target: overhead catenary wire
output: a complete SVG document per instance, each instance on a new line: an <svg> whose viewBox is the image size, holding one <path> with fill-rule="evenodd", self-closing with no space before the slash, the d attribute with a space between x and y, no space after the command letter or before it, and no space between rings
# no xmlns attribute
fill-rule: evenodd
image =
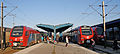
<svg viewBox="0 0 120 54"><path fill-rule="evenodd" d="M104 15L106 16L112 12L118 5L109 5L110 6L115 6L109 10L107 14ZM92 7L94 5L89 5L91 8L99 14L100 14L101 17L102 15L99 11ZM106 2L109 3L113 0L108 1L110 2ZM100 7L102 6L100 5L99 5ZM108 6L108 5L104 5L107 6Z"/></svg>
<svg viewBox="0 0 120 54"><path fill-rule="evenodd" d="M100 14L101 17L102 15L99 11L92 7L92 5L89 5L89 7L90 7L99 14Z"/></svg>
<svg viewBox="0 0 120 54"><path fill-rule="evenodd" d="M112 10L113 10L119 5L115 5L112 9L110 9L108 13L107 12L106 16L112 12Z"/></svg>
<svg viewBox="0 0 120 54"><path fill-rule="evenodd" d="M105 3L107 4L111 2L113 1L111 0L107 2Z"/></svg>
<svg viewBox="0 0 120 54"><path fill-rule="evenodd" d="M28 20L21 18L23 19L19 18L20 19L16 18L17 19L22 21L25 20L23 21L27 23L28 21L30 24L26 24L29 25L30 25L32 23L35 23L30 20L31 19L26 19ZM12 3L5 1L4 0L5 3L11 5L8 7L14 7L15 5L16 4L13 5ZM4 17L9 16L7 15L12 16L13 15L14 17L14 14L9 13L11 12L15 9L12 10L5 15ZM6 10L5 12L7 12ZM29 22L31 21L31 23ZM16 7L15 6L15 8L16 8ZM22 12L22 14L23 14L23 13ZM25 15L24 16L25 18ZM8 22L8 21L7 20L7 22ZM6 24L7 24L7 23L6 22Z"/></svg>
<svg viewBox="0 0 120 54"><path fill-rule="evenodd" d="M21 25L22 22L26 22L26 23L29 22L30 24L26 24L31 26L30 24L33 23L33 22L30 23L31 22L23 18L21 19L20 17L19 20L17 22L19 21ZM10 22L8 23L8 21L5 22L6 25L10 25ZM14 16L13 14L9 14L10 16L13 15ZM17 17L16 19L18 19ZM23 20L24 20L24 21ZM21 21L22 21L22 22ZM7 23L8 23L8 24ZM17 23L16 23L17 24Z"/></svg>
<svg viewBox="0 0 120 54"><path fill-rule="evenodd" d="M89 5L91 8L99 14L100 14L101 17L102 15L99 11L92 7L93 5ZM112 10L113 10L118 6L116 6L111 9L109 11L106 15L106 16L112 12ZM111 2L113 0L109 0L111 1L107 2L107 4ZM114 5L109 5L112 6ZM106 4L105 6L107 6ZM95 6L96 5L94 5L94 6Z"/></svg>
<svg viewBox="0 0 120 54"><path fill-rule="evenodd" d="M16 17L16 14L9 13L9 14L7 15L11 16ZM4 12L8 13L8 12L4 10L3 12Z"/></svg>
<svg viewBox="0 0 120 54"><path fill-rule="evenodd" d="M17 8L16 6L15 8L6 14L3 18L4 18Z"/></svg>
<svg viewBox="0 0 120 54"><path fill-rule="evenodd" d="M87 13L79 13L82 14L88 14L86 16L82 17L78 16L77 18L80 20L82 19L83 20L79 22L81 22L87 17L94 12L90 12L89 14ZM93 2L91 5L96 4L101 0L96 0L98 1ZM86 11L89 7L89 6L85 9ZM75 22L74 20L73 22ZM81 19L79 19L79 18L80 18Z"/></svg>

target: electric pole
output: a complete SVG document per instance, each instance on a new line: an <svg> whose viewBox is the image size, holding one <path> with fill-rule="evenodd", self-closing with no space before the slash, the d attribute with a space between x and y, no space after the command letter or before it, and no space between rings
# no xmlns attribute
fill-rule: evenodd
<svg viewBox="0 0 120 54"><path fill-rule="evenodd" d="M106 35L106 31L105 20L105 13L104 4L104 0L102 3L102 13L103 21L104 33L104 40L105 38L104 45L105 43L104 48L106 48L106 37L107 39Z"/></svg>
<svg viewBox="0 0 120 54"><path fill-rule="evenodd" d="M1 2L1 50L3 50L3 2Z"/></svg>
<svg viewBox="0 0 120 54"><path fill-rule="evenodd" d="M4 16L3 15L3 8L6 8L6 6L3 6L3 2L1 2L1 49L3 52L4 48L3 50L4 46L3 47L4 43L3 44L4 41L2 40L6 40L2 38L5 37L3 35L3 19L13 11L17 8L18 7L16 7Z"/></svg>
<svg viewBox="0 0 120 54"><path fill-rule="evenodd" d="M104 7L109 5L104 5L104 1L102 1L102 5L98 5L101 7L102 7L102 14L97 10L96 9L91 6L93 5L89 5L89 7L90 7L99 14L100 14L101 17L102 15L103 21L103 28L104 40L104 48L106 48L107 37L106 33L106 29L105 20L105 16L106 16L112 12L112 10L116 8L118 6L116 5L111 9L109 11L106 15L105 12L105 8Z"/></svg>

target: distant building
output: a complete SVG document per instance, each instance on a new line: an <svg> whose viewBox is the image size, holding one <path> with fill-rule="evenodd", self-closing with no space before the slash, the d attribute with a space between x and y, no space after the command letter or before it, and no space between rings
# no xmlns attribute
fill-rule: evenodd
<svg viewBox="0 0 120 54"><path fill-rule="evenodd" d="M3 35L4 43L7 43L8 45L9 41L9 40L11 28L4 27L3 30L4 35L3 33L4 37ZM0 43L1 41L1 26L0 28Z"/></svg>

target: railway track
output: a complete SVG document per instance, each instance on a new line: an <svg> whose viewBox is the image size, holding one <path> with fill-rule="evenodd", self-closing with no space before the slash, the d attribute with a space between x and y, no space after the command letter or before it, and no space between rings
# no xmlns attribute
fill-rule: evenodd
<svg viewBox="0 0 120 54"><path fill-rule="evenodd" d="M4 51L0 50L0 54L12 54L21 50L23 49L17 49L15 50L10 47L7 47Z"/></svg>
<svg viewBox="0 0 120 54"><path fill-rule="evenodd" d="M105 51L95 48L95 50L94 51L99 53L102 54L112 54L110 53Z"/></svg>
<svg viewBox="0 0 120 54"><path fill-rule="evenodd" d="M111 48L110 47L104 48L104 46L98 45L97 45L94 47L95 51L95 52L108 54L120 54L120 49L116 50L114 50Z"/></svg>

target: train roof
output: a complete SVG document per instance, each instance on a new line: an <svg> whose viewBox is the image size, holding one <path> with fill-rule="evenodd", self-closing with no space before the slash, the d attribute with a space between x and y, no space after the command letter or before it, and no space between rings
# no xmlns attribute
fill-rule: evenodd
<svg viewBox="0 0 120 54"><path fill-rule="evenodd" d="M71 30L72 31L78 30L80 27L91 27L87 25L81 25L83 26L79 26Z"/></svg>
<svg viewBox="0 0 120 54"><path fill-rule="evenodd" d="M19 26L15 26L12 28L19 27L26 27L27 29L36 30L34 29L33 28L21 25Z"/></svg>

